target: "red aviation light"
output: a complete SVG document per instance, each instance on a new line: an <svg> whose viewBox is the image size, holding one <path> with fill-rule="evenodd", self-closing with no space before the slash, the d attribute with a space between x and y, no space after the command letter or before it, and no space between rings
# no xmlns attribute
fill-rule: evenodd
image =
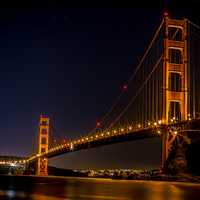
<svg viewBox="0 0 200 200"><path fill-rule="evenodd" d="M164 11L164 16L167 17L169 15L167 11Z"/></svg>
<svg viewBox="0 0 200 200"><path fill-rule="evenodd" d="M100 127L101 125L100 121L99 123L98 121L96 124L96 127Z"/></svg>
<svg viewBox="0 0 200 200"><path fill-rule="evenodd" d="M123 90L126 91L128 89L128 85L126 84L124 85L123 86Z"/></svg>

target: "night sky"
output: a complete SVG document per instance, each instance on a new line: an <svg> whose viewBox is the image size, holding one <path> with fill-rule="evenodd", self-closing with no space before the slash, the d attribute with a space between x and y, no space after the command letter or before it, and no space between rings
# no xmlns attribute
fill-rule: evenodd
<svg viewBox="0 0 200 200"><path fill-rule="evenodd" d="M19 4L1 5L0 10L0 129L1 138L0 143L0 155L9 155L27 156L36 149L36 145L39 117L41 113L49 115L53 128L51 132L51 137L72 138L85 134L92 129L100 118L109 108L119 94L122 86L130 76L152 37L155 30L161 20L164 11L167 6L171 17L186 17L200 25L200 18L195 8L198 1L190 1L191 5L178 6L182 1L172 1L150 4L145 1L139 5L129 4L114 4L110 3L97 5L86 3L63 4L50 1L42 4L36 3ZM77 152L52 159L51 164L62 168L131 167L158 167L160 163L161 148L159 139L153 139L109 146Z"/></svg>

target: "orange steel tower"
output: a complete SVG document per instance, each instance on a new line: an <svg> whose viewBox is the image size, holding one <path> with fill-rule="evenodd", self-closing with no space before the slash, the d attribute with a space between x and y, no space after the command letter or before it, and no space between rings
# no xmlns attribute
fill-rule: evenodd
<svg viewBox="0 0 200 200"><path fill-rule="evenodd" d="M39 129L38 146L39 146L38 153L39 155L48 151L49 137L49 118L45 116L41 115L40 118ZM47 158L40 157L38 158L37 171L37 175L41 176L45 176L48 175L48 162Z"/></svg>
<svg viewBox="0 0 200 200"><path fill-rule="evenodd" d="M188 69L187 36L187 19L179 20L171 19L165 14L164 36L164 50L163 73L163 121L167 124L176 121L183 121L187 119L188 115ZM170 148L169 133L163 134L162 166L168 157L169 149Z"/></svg>

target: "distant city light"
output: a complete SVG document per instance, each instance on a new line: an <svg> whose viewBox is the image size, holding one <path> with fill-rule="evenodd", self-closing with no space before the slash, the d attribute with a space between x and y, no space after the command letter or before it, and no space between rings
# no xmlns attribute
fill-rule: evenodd
<svg viewBox="0 0 200 200"><path fill-rule="evenodd" d="M10 163L10 166L15 167L17 165L14 163Z"/></svg>

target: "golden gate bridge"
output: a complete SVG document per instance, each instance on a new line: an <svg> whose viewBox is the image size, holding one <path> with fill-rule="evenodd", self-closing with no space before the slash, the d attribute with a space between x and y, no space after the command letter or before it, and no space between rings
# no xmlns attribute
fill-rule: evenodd
<svg viewBox="0 0 200 200"><path fill-rule="evenodd" d="M49 138L50 126L50 121L48 116L41 115L39 125L38 152L23 159L15 161L21 163L27 166L37 162L37 166L36 175L48 175L48 159L52 157L67 153L114 143L136 140L155 137L160 137L162 141L162 169L169 161L169 154L176 149L176 144L177 140L184 142L200 139L200 132L198 128L200 127L200 92L199 88L200 68L200 26L199 26L187 19L171 19L166 12L164 17L158 27L144 54L132 75L124 86L122 91L114 103L102 119L97 123L97 127L88 134L79 138L59 143L51 143Z"/></svg>

